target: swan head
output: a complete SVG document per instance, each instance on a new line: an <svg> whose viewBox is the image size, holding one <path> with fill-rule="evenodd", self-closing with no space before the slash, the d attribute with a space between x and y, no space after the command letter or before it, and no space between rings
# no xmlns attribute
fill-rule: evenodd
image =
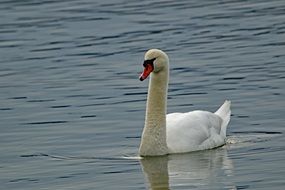
<svg viewBox="0 0 285 190"><path fill-rule="evenodd" d="M163 50L155 49L150 49L145 53L143 66L144 68L144 70L140 76L140 80L142 81L146 79L152 72L155 73L157 73L165 69L168 69L168 65L169 61L167 54L162 51Z"/></svg>

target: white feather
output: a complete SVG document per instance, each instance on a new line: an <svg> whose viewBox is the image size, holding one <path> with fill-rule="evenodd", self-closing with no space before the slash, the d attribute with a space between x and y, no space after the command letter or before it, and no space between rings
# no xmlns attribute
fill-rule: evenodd
<svg viewBox="0 0 285 190"><path fill-rule="evenodd" d="M225 144L226 132L227 125L230 119L230 104L227 100L219 109L216 113L212 113L207 111L195 111L184 113L174 113L168 114L166 118L167 144L170 153L178 153L195 151L200 150L209 149L220 146Z"/></svg>

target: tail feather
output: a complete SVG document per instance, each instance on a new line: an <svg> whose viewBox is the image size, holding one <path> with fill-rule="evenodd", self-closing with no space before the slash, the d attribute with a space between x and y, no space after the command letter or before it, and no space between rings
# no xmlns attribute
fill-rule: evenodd
<svg viewBox="0 0 285 190"><path fill-rule="evenodd" d="M226 137L226 132L229 121L230 121L231 111L230 106L231 108L231 101L226 100L222 106L214 113L219 116L223 119L222 128L221 126L221 131Z"/></svg>

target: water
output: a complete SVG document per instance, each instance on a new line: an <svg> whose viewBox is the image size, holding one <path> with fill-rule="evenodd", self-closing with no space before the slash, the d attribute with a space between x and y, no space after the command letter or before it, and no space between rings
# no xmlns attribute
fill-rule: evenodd
<svg viewBox="0 0 285 190"><path fill-rule="evenodd" d="M284 0L264 1L198 1L130 1L54 0L32 1L2 0L0 4L0 116L1 120L0 131L0 189L149 189L284 189L285 157L284 123L285 55L285 4ZM144 53L148 48L161 48L167 52L171 61L171 76L168 107L169 112L200 109L215 111L226 98L232 101L232 117L228 132L228 144L224 147L212 150L140 160L136 158L144 119L147 84L138 80Z"/></svg>

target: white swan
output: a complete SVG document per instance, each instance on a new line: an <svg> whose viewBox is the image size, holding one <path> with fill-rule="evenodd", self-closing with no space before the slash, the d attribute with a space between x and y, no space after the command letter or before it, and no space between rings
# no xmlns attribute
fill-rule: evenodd
<svg viewBox="0 0 285 190"><path fill-rule="evenodd" d="M195 111L184 113L176 113L166 114L169 71L169 60L167 55L163 51L156 49L152 49L146 52L143 67L144 65L144 70L140 77L141 82L150 75L150 79L147 100L146 114L144 130L143 130L139 152L140 156L153 156L164 155L174 153L181 153L194 151L214 148L225 144L226 132L227 126L230 120L230 116L231 112L230 107L231 102L226 100L224 104L214 113L206 111Z"/></svg>

